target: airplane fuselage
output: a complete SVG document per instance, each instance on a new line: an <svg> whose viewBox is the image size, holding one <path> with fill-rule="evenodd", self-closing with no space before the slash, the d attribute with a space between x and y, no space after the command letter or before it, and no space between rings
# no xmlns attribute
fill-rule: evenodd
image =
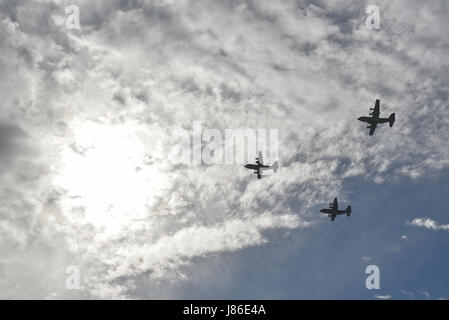
<svg viewBox="0 0 449 320"><path fill-rule="evenodd" d="M363 116L365 117L359 117L358 120L364 122L371 124L378 124L379 122L379 118L374 116L370 117Z"/></svg>
<svg viewBox="0 0 449 320"><path fill-rule="evenodd" d="M389 121L389 118L380 118L378 115L376 116L373 115L372 117L359 117L358 120L364 122L371 124L375 124L376 125L381 123L385 123Z"/></svg>
<svg viewBox="0 0 449 320"><path fill-rule="evenodd" d="M338 215L345 214L348 212L345 210L341 210L325 209L321 209L320 212L333 215Z"/></svg>
<svg viewBox="0 0 449 320"><path fill-rule="evenodd" d="M260 168L269 168L269 166L258 164L248 164L244 166L245 168L254 170L258 170Z"/></svg>

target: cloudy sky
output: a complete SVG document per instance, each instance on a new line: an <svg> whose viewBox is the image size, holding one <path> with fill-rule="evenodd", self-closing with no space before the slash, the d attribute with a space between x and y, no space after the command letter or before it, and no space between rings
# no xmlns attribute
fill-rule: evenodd
<svg viewBox="0 0 449 320"><path fill-rule="evenodd" d="M449 65L447 27L449 8L448 1L305 1L101 0L92 1L0 0L0 298L79 299L243 298L250 299L438 299L449 298L449 213L447 207L449 188L449 134L448 127ZM198 121L204 129L273 129L278 130L278 158L265 156L266 162L279 161L280 171L259 180L239 163L210 165L178 162L176 149L180 144L178 132L191 132ZM396 112L395 127L380 126L373 137L357 117L367 115L375 100L380 98L382 116ZM341 206L352 205L352 217L339 217L333 222L318 211L338 196ZM371 264L380 268L380 290L367 290L365 268ZM370 30L365 26L367 5L380 7L380 30ZM80 29L68 28L66 6L79 7ZM75 266L80 274L80 289L67 288L67 279Z"/></svg>

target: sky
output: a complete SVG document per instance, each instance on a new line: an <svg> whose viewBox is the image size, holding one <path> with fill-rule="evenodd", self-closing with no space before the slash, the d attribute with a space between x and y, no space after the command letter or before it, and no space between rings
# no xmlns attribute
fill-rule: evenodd
<svg viewBox="0 0 449 320"><path fill-rule="evenodd" d="M94 1L0 0L0 299L445 299L449 298L449 217L446 202L449 191L449 134L448 130L449 40L446 35L449 6L448 1L240 1L166 0L140 1L98 0ZM275 130L276 153L255 144L264 154L265 163L279 162L279 170L258 179L240 163L204 163L204 154L231 151L209 141L209 135L216 136L230 130ZM366 115L379 98L382 116L396 113L395 126L380 125L373 136L357 118ZM196 123L203 129L203 162L181 161L179 150L200 151L194 148ZM352 205L351 217L340 216L333 222L320 211L337 196L341 208ZM380 269L380 289L367 289L365 269L372 264ZM379 7L380 30L366 27L368 5ZM253 160L254 147L244 163ZM73 15L79 12L79 29Z"/></svg>

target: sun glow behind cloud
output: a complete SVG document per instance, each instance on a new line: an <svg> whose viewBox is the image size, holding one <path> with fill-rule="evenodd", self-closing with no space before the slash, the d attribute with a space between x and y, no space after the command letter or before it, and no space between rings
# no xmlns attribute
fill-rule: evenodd
<svg viewBox="0 0 449 320"><path fill-rule="evenodd" d="M76 205L84 208L84 217L87 222L104 229L107 233L120 231L120 226L126 225L135 220L145 218L149 213L149 209L154 205L166 186L164 173L159 171L155 166L145 165L146 155L145 145L139 136L135 126L125 125L106 125L90 122L76 126L74 130L75 144L64 148L61 159L62 167L55 180L56 184L66 190L72 205Z"/></svg>

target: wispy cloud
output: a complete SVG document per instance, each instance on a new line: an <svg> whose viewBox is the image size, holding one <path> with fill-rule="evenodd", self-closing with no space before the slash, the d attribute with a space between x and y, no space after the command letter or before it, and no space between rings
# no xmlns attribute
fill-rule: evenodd
<svg viewBox="0 0 449 320"><path fill-rule="evenodd" d="M408 298L413 300L414 298L415 300L415 294L411 291L400 289L400 291L402 294Z"/></svg>
<svg viewBox="0 0 449 320"><path fill-rule="evenodd" d="M389 294L385 295L375 294L374 296L376 299L387 300L392 298L393 297Z"/></svg>
<svg viewBox="0 0 449 320"><path fill-rule="evenodd" d="M369 262L371 259L372 258L368 256L364 256L363 258L362 256L362 260L366 262Z"/></svg>
<svg viewBox="0 0 449 320"><path fill-rule="evenodd" d="M419 227L423 227L430 230L440 230L449 231L449 224L440 224L430 218L416 218L411 221L407 221L405 225L409 225Z"/></svg>

